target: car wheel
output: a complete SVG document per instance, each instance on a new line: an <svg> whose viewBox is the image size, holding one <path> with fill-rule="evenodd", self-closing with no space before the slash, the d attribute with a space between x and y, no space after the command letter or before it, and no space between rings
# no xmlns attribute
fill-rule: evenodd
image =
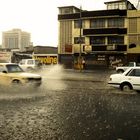
<svg viewBox="0 0 140 140"><path fill-rule="evenodd" d="M14 85L18 85L22 83L18 80L13 80L12 83Z"/></svg>
<svg viewBox="0 0 140 140"><path fill-rule="evenodd" d="M122 83L120 87L122 91L131 91L132 90L132 86L128 83L123 83L123 85Z"/></svg>
<svg viewBox="0 0 140 140"><path fill-rule="evenodd" d="M125 71L120 69L116 71L118 72L116 73L123 73Z"/></svg>

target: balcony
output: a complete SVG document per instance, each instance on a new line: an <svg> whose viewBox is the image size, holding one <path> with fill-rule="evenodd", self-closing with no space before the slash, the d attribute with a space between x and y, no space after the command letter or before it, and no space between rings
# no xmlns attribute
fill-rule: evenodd
<svg viewBox="0 0 140 140"><path fill-rule="evenodd" d="M109 17L126 17L127 15L127 11L125 10L114 9L112 10L105 10L91 11L82 11L81 14L81 18L87 18L85 19L90 18L94 18ZM79 13L67 14L59 14L58 16L58 20L74 19L79 19L80 17L80 11Z"/></svg>
<svg viewBox="0 0 140 140"><path fill-rule="evenodd" d="M83 35L86 36L90 36L93 35L91 36L102 35L107 35L105 36L112 35L127 34L127 28L102 28L100 29L83 29Z"/></svg>
<svg viewBox="0 0 140 140"><path fill-rule="evenodd" d="M124 51L127 51L127 45L93 45L92 47L92 51L99 51L103 52L104 51L109 51L107 52L111 51L118 52Z"/></svg>

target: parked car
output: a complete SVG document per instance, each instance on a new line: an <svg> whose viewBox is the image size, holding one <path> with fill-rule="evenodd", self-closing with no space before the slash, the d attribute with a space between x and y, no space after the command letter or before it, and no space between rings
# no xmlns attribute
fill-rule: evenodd
<svg viewBox="0 0 140 140"><path fill-rule="evenodd" d="M28 71L37 70L41 67L41 63L37 60L33 59L22 59L19 63L19 65L23 70Z"/></svg>
<svg viewBox="0 0 140 140"><path fill-rule="evenodd" d="M129 68L132 67L140 66L140 64L135 62L128 62L130 63L126 66L122 66L116 67L116 72L118 73L122 73Z"/></svg>
<svg viewBox="0 0 140 140"><path fill-rule="evenodd" d="M129 90L133 90L140 91L140 67L131 67L127 69L124 73L114 74L111 75L108 83L110 86L116 87L121 89L122 90L128 91Z"/></svg>
<svg viewBox="0 0 140 140"><path fill-rule="evenodd" d="M40 75L36 74L35 74L24 72L22 68L17 64L13 63L0 63L0 85L7 85L5 86L10 85L30 85L28 86L32 85L37 87L41 85L42 79Z"/></svg>

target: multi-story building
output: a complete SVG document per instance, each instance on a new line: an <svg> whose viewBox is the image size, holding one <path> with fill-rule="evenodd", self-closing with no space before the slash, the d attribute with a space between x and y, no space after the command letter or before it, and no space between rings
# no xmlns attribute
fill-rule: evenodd
<svg viewBox="0 0 140 140"><path fill-rule="evenodd" d="M30 38L30 33L28 33L24 31L23 31L20 29L12 29L14 30L7 31L2 33L2 48L5 49L10 49L10 50L14 49L18 49L20 51L25 51L28 46L29 48L30 44L30 40L31 36Z"/></svg>
<svg viewBox="0 0 140 140"><path fill-rule="evenodd" d="M118 65L122 65L130 61L136 61L140 62L140 25L139 27L140 19L140 11L135 8L133 4L126 0L118 0L116 1L105 2L107 9L105 10L91 11L83 10L74 6L59 7L59 13L58 17L59 25L59 42L58 46L59 62L63 64L67 67L71 67L72 68L76 66L80 63L83 58L86 64L86 69L100 68L106 67L106 68L110 67L111 68Z"/></svg>

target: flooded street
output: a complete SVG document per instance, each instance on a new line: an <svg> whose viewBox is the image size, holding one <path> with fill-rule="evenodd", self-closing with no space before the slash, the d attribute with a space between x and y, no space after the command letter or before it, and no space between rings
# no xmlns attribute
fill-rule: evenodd
<svg viewBox="0 0 140 140"><path fill-rule="evenodd" d="M30 89L25 87L14 89L9 89L1 88L0 93L0 140L140 140L140 95L134 92L130 94L122 92L117 89L110 88L107 84L108 77L112 71L94 71L82 72L70 70L64 70L61 66L56 66L39 72L43 78L43 82L40 88L36 89Z"/></svg>

